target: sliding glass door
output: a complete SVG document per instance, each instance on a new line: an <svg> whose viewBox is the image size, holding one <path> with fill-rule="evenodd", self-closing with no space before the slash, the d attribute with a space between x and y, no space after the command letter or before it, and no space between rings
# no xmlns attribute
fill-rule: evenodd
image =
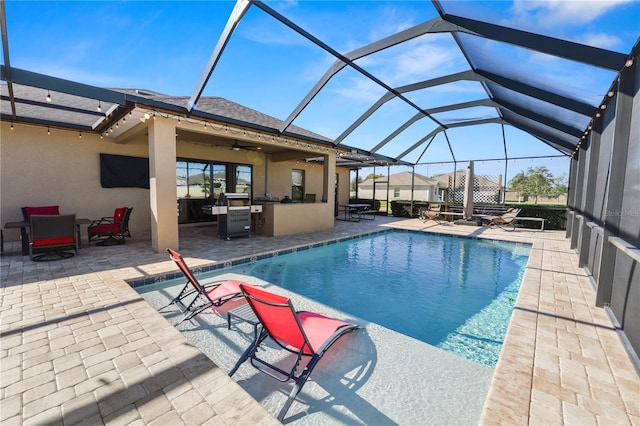
<svg viewBox="0 0 640 426"><path fill-rule="evenodd" d="M220 194L230 192L248 193L251 198L252 180L252 166L230 163L220 163L201 160L179 159L176 164L178 223L193 223L215 221L218 217L202 213L202 205L215 205Z"/></svg>

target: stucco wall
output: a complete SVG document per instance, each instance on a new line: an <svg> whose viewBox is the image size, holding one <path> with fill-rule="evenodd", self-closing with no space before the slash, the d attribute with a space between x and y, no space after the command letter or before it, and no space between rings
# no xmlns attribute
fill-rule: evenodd
<svg viewBox="0 0 640 426"><path fill-rule="evenodd" d="M144 134L125 143L116 143L108 138L101 139L99 135L85 134L79 139L79 133L52 129L49 136L45 128L15 124L12 131L8 123L2 123L0 151L0 223L23 220L20 207L30 205L59 205L62 213L74 213L79 217L93 219L112 215L115 207L130 206L134 208L130 221L130 227L133 232L151 229L149 190L140 188L102 188L100 183L99 153L105 153L149 158L148 137ZM267 192L280 198L291 193L291 169L305 169L305 193L315 193L319 203L323 196L323 166L299 161L270 162L265 154L260 151L233 151L225 147L218 147L196 142L182 141L177 144L176 153L177 157L249 164L253 166L253 196L262 196ZM4 230L4 236L7 241L19 240L19 230ZM333 204L333 171L336 167L331 167L328 201ZM348 171L344 186L348 192ZM329 155L329 161L335 161L335 155Z"/></svg>
<svg viewBox="0 0 640 426"><path fill-rule="evenodd" d="M257 186L255 196L263 196L268 192L273 197L277 197L281 199L287 194L290 198L292 194L292 169L305 170L305 194L316 194L316 199L319 203L323 196L323 166L302 161L287 161L271 162L268 163L268 181L265 188L261 190ZM261 179L264 180L264 175Z"/></svg>
<svg viewBox="0 0 640 426"><path fill-rule="evenodd" d="M338 176L338 204L348 204L350 197L350 173L349 169L343 168L336 168L336 173Z"/></svg>
<svg viewBox="0 0 640 426"><path fill-rule="evenodd" d="M148 157L147 143L134 142L127 144L116 144L96 135L84 134L79 139L79 133L53 129L48 136L46 128L25 126L16 123L11 131L9 123L3 122L1 126L0 163L0 223L23 220L20 208L24 206L59 205L61 213L75 213L77 217L93 219L112 215L115 207L126 206L134 208L130 221L131 231L150 229L149 204L149 190L140 188L101 188L100 180L99 153L105 153L143 157ZM4 230L5 239L10 241L19 239L19 230Z"/></svg>

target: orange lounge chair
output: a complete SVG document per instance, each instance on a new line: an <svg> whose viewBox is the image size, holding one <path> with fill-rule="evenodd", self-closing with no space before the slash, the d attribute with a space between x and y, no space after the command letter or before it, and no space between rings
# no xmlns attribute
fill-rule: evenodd
<svg viewBox="0 0 640 426"><path fill-rule="evenodd" d="M244 297L239 286L243 281L231 280L218 281L202 284L197 280L190 269L186 264L181 256L177 251L167 248L170 258L174 261L185 276L187 281L178 295L161 309L163 309L173 304L177 306L179 310L185 314L178 324L186 320L190 320L203 311L209 308L218 307L233 299ZM185 299L193 294L195 296L190 302L186 303Z"/></svg>
<svg viewBox="0 0 640 426"><path fill-rule="evenodd" d="M349 332L356 330L358 326L341 320L310 312L296 312L290 300L287 298L250 285L241 284L240 287L249 304L262 325L262 330L249 347L242 355L228 375L233 375L248 358L254 367L260 371L281 382L294 381L295 385L276 418L281 422L313 370L324 354L339 338ZM297 356L289 372L262 359L259 358L258 349L268 336L283 349ZM311 357L300 373L296 374L303 357Z"/></svg>

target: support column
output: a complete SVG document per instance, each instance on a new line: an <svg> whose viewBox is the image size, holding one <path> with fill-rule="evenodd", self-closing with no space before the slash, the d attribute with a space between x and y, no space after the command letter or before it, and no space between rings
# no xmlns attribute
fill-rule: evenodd
<svg viewBox="0 0 640 426"><path fill-rule="evenodd" d="M168 248L179 249L178 225L176 207L177 194L176 179L176 131L174 121L160 117L149 121L148 133L149 145L150 191L150 203L152 247L159 254Z"/></svg>
<svg viewBox="0 0 640 426"><path fill-rule="evenodd" d="M579 255L578 267L583 267L587 264L592 274L594 271L594 264L588 265L592 240L592 235L596 230L593 224L601 227L603 223L596 211L597 209L595 199L599 163L600 159L600 149L602 130L602 120L596 120L589 138L584 141L588 143L588 149L582 150L581 155L586 155L585 164L585 169L586 179L584 195L584 208L582 214L584 219L582 223L583 227L581 231L581 245L577 248Z"/></svg>
<svg viewBox="0 0 640 426"><path fill-rule="evenodd" d="M623 200L625 193L625 185L637 185L637 182L625 182L632 124L632 114L634 110L634 98L637 91L637 80L640 74L637 56L632 68L626 68L620 73L618 90L615 100L615 122L610 125L615 125L615 130L610 169L610 177L606 195L606 205L603 244L601 257L600 272L597 278L596 301L596 306L601 307L611 302L611 298L614 278L617 248L609 241L610 237L620 237L621 214L623 210Z"/></svg>
<svg viewBox="0 0 640 426"><path fill-rule="evenodd" d="M336 160L335 155L324 154L323 157L323 192L322 201L335 205L337 202L335 199L335 187L336 165Z"/></svg>

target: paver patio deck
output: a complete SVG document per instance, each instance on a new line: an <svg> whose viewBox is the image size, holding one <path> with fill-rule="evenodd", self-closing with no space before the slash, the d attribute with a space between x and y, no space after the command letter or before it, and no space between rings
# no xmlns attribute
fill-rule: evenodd
<svg viewBox="0 0 640 426"><path fill-rule="evenodd" d="M35 263L20 255L19 242L7 243L1 260L0 421L4 424L81 424L94 423L123 424L278 424L276 420L220 369L191 344L124 281L176 271L168 256L151 251L149 234L135 232L124 246L101 247L85 244L78 257L54 262ZM562 232L490 229L421 222L416 219L378 218L358 223L337 222L334 230L276 238L258 236L230 241L216 240L212 227L185 227L180 230L181 252L192 267L253 255L257 253L362 233L377 227L393 227L533 243L533 247L527 270L482 417L482 424L640 424L640 379L604 309L593 306L594 290Z"/></svg>

